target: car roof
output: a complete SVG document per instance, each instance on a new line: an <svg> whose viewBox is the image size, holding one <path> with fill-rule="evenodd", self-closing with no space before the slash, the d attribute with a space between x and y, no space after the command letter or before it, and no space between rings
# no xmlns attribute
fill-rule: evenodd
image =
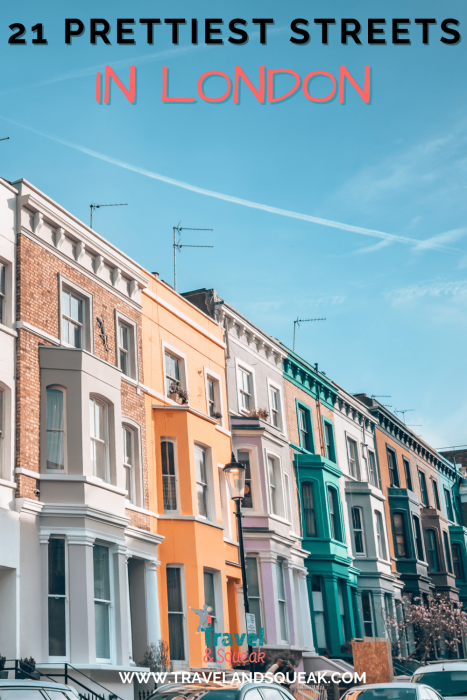
<svg viewBox="0 0 467 700"><path fill-rule="evenodd" d="M418 668L414 673L414 675L429 673L440 672L447 670L467 670L467 659L462 661L447 661L429 665Z"/></svg>
<svg viewBox="0 0 467 700"><path fill-rule="evenodd" d="M41 688L59 690L65 690L74 692L71 687L66 685L54 682L47 682L27 680L8 680L0 680L0 687L12 687L10 688L19 687L26 687Z"/></svg>
<svg viewBox="0 0 467 700"><path fill-rule="evenodd" d="M178 689L183 689L186 695L187 689L192 688L198 691L224 691L242 691L248 689L261 687L276 688L290 694L290 691L276 683L272 683L262 682L258 683L246 681L245 682L225 683L217 683L213 682L203 683L176 683L166 684L157 688L150 697L154 697L161 693L172 692L176 693ZM408 684L412 687L414 685Z"/></svg>
<svg viewBox="0 0 467 700"><path fill-rule="evenodd" d="M389 683L371 684L367 684L354 688L348 689L353 692L357 690L376 689L374 688L381 689L388 688L394 689L407 688L413 689L415 685L411 682L401 682L395 681ZM426 684L417 684L418 687L422 687Z"/></svg>

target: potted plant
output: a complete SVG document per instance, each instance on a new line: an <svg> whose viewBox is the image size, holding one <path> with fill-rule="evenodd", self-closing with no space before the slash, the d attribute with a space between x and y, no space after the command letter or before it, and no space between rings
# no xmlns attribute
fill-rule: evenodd
<svg viewBox="0 0 467 700"><path fill-rule="evenodd" d="M19 667L15 673L16 679L25 679L40 680L40 672L35 670L36 663L33 657L21 659L20 658Z"/></svg>
<svg viewBox="0 0 467 700"><path fill-rule="evenodd" d="M267 420L269 416L269 412L267 409L261 408L256 408L258 409L253 409L251 410L249 416L255 418L259 418L263 420Z"/></svg>
<svg viewBox="0 0 467 700"><path fill-rule="evenodd" d="M211 417L215 419L216 419L219 423L222 418L222 414L218 411L214 411L211 413Z"/></svg>
<svg viewBox="0 0 467 700"><path fill-rule="evenodd" d="M169 398L177 403L182 405L188 403L188 392L181 387L180 382L171 382L169 389Z"/></svg>

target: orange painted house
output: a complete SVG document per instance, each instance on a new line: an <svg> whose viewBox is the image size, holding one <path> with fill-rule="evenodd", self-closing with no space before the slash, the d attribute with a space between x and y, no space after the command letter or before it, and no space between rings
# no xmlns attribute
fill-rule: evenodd
<svg viewBox="0 0 467 700"><path fill-rule="evenodd" d="M165 537L158 550L161 562L158 572L161 638L169 644L173 668L201 668L213 665L206 658L205 635L197 632L201 617L191 609L201 611L205 604L211 606L214 631L233 634L238 631L239 611L237 601L241 601L241 576L233 506L221 468L232 458L228 416L223 329L215 322L154 275L149 275L149 285L143 294L143 359L145 370L149 486L149 509L158 516L151 518L151 530ZM211 649L211 659L221 658L222 639L218 638L216 656Z"/></svg>

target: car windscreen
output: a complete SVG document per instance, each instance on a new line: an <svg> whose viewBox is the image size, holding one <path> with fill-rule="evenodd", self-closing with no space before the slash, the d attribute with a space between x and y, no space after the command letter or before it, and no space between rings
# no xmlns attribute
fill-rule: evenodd
<svg viewBox="0 0 467 700"><path fill-rule="evenodd" d="M416 700L416 689L395 687L381 687L383 688L361 689L353 690L346 694L346 700Z"/></svg>
<svg viewBox="0 0 467 700"><path fill-rule="evenodd" d="M216 689L208 690L201 684L195 688L190 688L189 690L181 692L180 689L157 692L148 699L151 700L201 700L201 698L204 700L235 700L238 696L238 691L234 689Z"/></svg>
<svg viewBox="0 0 467 700"><path fill-rule="evenodd" d="M467 671L441 671L413 675L413 682L426 684L431 687L445 697L458 696L467 696Z"/></svg>
<svg viewBox="0 0 467 700"><path fill-rule="evenodd" d="M45 700L45 696L41 692L39 688L16 687L12 688L13 687L4 688L0 687L0 700Z"/></svg>

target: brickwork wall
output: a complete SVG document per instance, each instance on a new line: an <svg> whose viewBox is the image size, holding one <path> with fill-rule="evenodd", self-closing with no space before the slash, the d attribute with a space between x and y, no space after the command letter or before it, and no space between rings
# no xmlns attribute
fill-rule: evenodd
<svg viewBox="0 0 467 700"><path fill-rule="evenodd" d="M142 356L141 312L46 249L20 233L17 248L17 321L26 322L55 337L59 337L59 274L93 295L93 316L94 354L101 359L112 364L117 365L116 347L115 308L137 324L138 340L139 380L144 383ZM17 348L17 413L16 417L17 439L16 466L39 472L40 379L39 356L39 346L52 344L22 328L19 332ZM137 422L141 428L144 483L144 503L148 506L148 485L145 402L143 393L138 394L136 386L122 380L122 416L130 418ZM19 478L17 497L30 496L33 489L29 484L33 479ZM108 349L106 350L100 336L100 330L96 317L104 318ZM145 520L145 529L149 529L149 522Z"/></svg>

